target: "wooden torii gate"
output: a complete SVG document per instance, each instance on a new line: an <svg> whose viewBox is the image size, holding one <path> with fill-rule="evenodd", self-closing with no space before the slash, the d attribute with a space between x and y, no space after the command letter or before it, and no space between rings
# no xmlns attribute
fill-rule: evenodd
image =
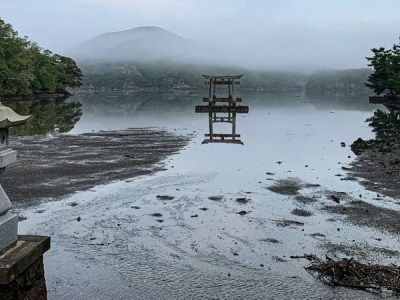
<svg viewBox="0 0 400 300"><path fill-rule="evenodd" d="M204 143L230 143L243 144L243 142L239 139L240 135L236 133L236 113L248 113L248 106L238 106L237 103L242 101L242 99L236 96L236 85L240 84L240 80L243 75L225 75L221 76L203 75L203 78L206 79L206 84L209 84L209 96L203 98L203 102L207 102L209 105L199 105L195 107L195 113L209 113L209 133L204 136L209 137L202 142ZM216 122L224 122L232 124L232 131L228 134L221 134L214 133L213 124ZM216 97L216 89L217 85L228 85L228 97ZM218 105L218 103L225 103L229 105ZM225 114L225 116L216 115L219 114Z"/></svg>

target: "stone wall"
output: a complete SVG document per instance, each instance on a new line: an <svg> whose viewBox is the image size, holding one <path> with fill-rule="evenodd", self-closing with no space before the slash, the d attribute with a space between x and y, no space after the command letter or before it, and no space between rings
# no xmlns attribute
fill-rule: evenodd
<svg viewBox="0 0 400 300"><path fill-rule="evenodd" d="M34 262L30 267L23 272L13 281L6 285L0 285L0 300L47 300L47 295L46 284L44 274L43 256L42 256Z"/></svg>

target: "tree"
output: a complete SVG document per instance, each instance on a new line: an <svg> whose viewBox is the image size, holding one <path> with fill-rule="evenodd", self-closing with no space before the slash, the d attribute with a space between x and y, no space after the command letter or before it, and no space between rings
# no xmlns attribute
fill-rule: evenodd
<svg viewBox="0 0 400 300"><path fill-rule="evenodd" d="M73 59L56 54L52 54L49 50L42 50L36 43L29 41L27 37L22 38L18 37L18 32L14 31L11 25L6 23L0 19L0 95L30 94L33 93L52 93L56 92L61 93L65 92L66 87L80 87L82 84L83 75Z"/></svg>
<svg viewBox="0 0 400 300"><path fill-rule="evenodd" d="M368 66L373 67L375 71L368 77L368 81L365 85L370 88L378 95L383 94L396 95L400 95L400 43L397 45L393 45L392 49L387 50L383 47L377 48L373 48L372 51L374 55L366 58L369 62Z"/></svg>
<svg viewBox="0 0 400 300"><path fill-rule="evenodd" d="M66 86L73 87L78 87L82 86L83 76L81 71L72 58L67 57L56 54L52 56L52 61L56 67L57 71L57 84L58 82L57 90L63 90Z"/></svg>

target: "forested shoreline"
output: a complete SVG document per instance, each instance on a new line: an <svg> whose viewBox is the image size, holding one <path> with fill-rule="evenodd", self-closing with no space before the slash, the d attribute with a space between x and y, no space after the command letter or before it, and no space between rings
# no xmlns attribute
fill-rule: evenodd
<svg viewBox="0 0 400 300"><path fill-rule="evenodd" d="M373 70L367 68L359 69L329 70L318 70L310 74L298 72L282 71L272 71L248 70L240 68L182 64L167 62L142 63L138 62L80 62L79 64L84 74L83 89L91 91L122 91L145 92L196 92L204 88L204 81L201 74L245 74L241 82L241 90L268 92L305 92L313 94L333 94L338 93L347 94L370 94L370 89L364 85Z"/></svg>
<svg viewBox="0 0 400 300"><path fill-rule="evenodd" d="M83 76L81 71L72 58L53 53L48 50L44 50L26 37L19 37L17 31L13 30L12 25L6 23L0 18L0 96L3 98L24 97L32 97L35 95L51 95L60 96L69 94L66 90L67 87L80 87L82 84Z"/></svg>

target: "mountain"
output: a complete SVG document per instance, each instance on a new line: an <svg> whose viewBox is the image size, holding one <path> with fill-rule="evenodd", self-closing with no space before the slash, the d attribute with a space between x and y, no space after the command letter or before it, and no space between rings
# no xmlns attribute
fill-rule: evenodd
<svg viewBox="0 0 400 300"><path fill-rule="evenodd" d="M81 44L74 49L72 54L79 62L86 61L124 62L141 61L139 62L158 61L192 62L207 57L203 54L209 52L193 41L188 40L162 28L153 26L142 26L123 31L106 33L100 35Z"/></svg>

